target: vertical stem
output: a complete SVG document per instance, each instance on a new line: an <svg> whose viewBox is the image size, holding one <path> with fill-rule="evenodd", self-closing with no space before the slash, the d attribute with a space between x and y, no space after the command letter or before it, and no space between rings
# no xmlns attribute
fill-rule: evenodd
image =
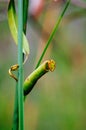
<svg viewBox="0 0 86 130"><path fill-rule="evenodd" d="M28 12L28 8L29 0L23 0L23 31L25 35L26 33L27 22Z"/></svg>
<svg viewBox="0 0 86 130"><path fill-rule="evenodd" d="M14 109L13 122L12 130L18 130L19 128L19 117L18 112L19 114L18 109L18 82L16 82L16 87L15 96L15 100ZM18 76L17 75L17 77L18 77Z"/></svg>
<svg viewBox="0 0 86 130"><path fill-rule="evenodd" d="M22 54L23 50L23 42L22 44L23 36L22 38L23 34L22 36L23 28L23 0L19 1L21 0L18 0L18 62L19 66L18 77L18 102L19 108L18 106L19 110L19 130L24 130L24 109L23 94L23 52Z"/></svg>
<svg viewBox="0 0 86 130"><path fill-rule="evenodd" d="M42 53L36 66L37 69L40 64L49 46L55 34L58 29L59 25L60 24L65 13L69 5L71 0L67 0L67 1L64 8L63 9L58 19L57 20L56 24L55 25L49 38L44 49Z"/></svg>
<svg viewBox="0 0 86 130"><path fill-rule="evenodd" d="M23 31L26 36L26 34L27 22L28 12L28 8L29 0L23 0ZM24 53L23 55L23 63L24 61Z"/></svg>
<svg viewBox="0 0 86 130"><path fill-rule="evenodd" d="M19 105L18 104L18 82L16 82L16 86L15 99L14 111L13 122L12 130L19 130L19 113L18 115L19 111L19 108L18 110ZM29 0L23 0L23 31L25 35L26 33L27 22L28 12L28 8ZM12 1L13 3L13 5L15 5L14 0ZM23 63L24 61L24 53L23 55ZM18 78L18 75L17 76Z"/></svg>

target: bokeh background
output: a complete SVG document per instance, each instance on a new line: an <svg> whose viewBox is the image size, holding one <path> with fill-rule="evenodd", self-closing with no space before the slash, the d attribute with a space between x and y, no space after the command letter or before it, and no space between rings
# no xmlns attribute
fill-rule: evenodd
<svg viewBox="0 0 86 130"><path fill-rule="evenodd" d="M86 0L72 0L70 5L66 12L57 32L54 37L52 42L49 47L43 60L50 59L54 59L56 62L56 68L53 73L49 72L43 77L39 80L34 88L28 96L25 102L25 130L48 130L46 129L53 130L86 130ZM8 0L0 0L0 130L11 130L12 126L13 116L14 104L15 88L16 82L8 75L8 70L10 66L17 63L17 47L14 42L11 35L7 19L7 12ZM40 56L53 28L60 13L65 4L65 1L57 0L39 0L40 2L36 8L37 0L30 0L30 6L28 18L27 29L27 37L29 41L30 47L30 55L28 60L24 66L24 77L27 77L34 69Z"/></svg>

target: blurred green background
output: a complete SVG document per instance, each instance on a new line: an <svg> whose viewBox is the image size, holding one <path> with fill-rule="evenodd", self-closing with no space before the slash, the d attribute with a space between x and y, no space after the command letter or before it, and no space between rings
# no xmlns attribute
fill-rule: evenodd
<svg viewBox="0 0 86 130"><path fill-rule="evenodd" d="M47 74L38 81L36 85L32 91L27 97L25 104L25 130L48 130L46 129L53 130L86 130L86 10L83 6L79 7L78 2L75 6L72 2L66 13L57 33L56 34L52 42L47 51L43 61L47 59L54 59L56 62L56 69L52 74L51 72ZM7 8L8 2L1 1L0 4L0 130L11 130L12 126L13 115L14 105L15 88L16 82L8 75L8 70L10 66L17 63L17 46L15 45L10 32L7 19ZM28 24L27 33L27 37L30 43L30 55L28 60L24 66L24 76L27 77L34 69L43 49L55 23L59 13L62 9L64 4L66 4L61 1L55 2L52 0L45 1L43 9L40 15L35 18L33 16L29 17Z"/></svg>

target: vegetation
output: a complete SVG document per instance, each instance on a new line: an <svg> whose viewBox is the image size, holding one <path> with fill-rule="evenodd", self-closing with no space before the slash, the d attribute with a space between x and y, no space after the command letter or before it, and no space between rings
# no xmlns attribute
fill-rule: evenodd
<svg viewBox="0 0 86 130"><path fill-rule="evenodd" d="M1 106L0 113L0 118L1 122L0 127L1 130L9 129L13 128L15 130L19 129L22 130L27 129L36 130L34 129L40 130L44 129L57 130L57 129L64 130L81 130L86 128L85 123L85 111L86 107L85 102L86 97L85 94L85 63L86 65L85 58L85 44L86 40L85 35L85 8L81 7L77 4L77 5L73 3L69 0L65 2L57 2L51 1L45 2L46 10L44 9L39 17L32 16L28 13L28 9L29 1L27 0L23 2L18 1L18 12L16 12L17 4L15 0L10 0L8 4L8 21L4 20L0 22L0 32L6 31L4 32L8 34L1 33L1 42L2 42L0 51L1 55L1 73L2 77L0 79L1 86L0 89L0 102ZM10 67L9 73L14 80L9 77L6 72ZM48 71L52 71L55 69L54 73L45 75ZM41 64L43 58L46 59L55 59L53 60L46 60ZM10 33L10 29L14 40L13 40ZM14 42L19 46L14 46L16 45L11 43ZM3 8L3 4L2 4L0 8ZM43 43L41 45L41 38ZM6 42L8 38L8 44ZM12 114L14 109L14 115ZM70 7L68 7L70 2ZM29 20L27 19L29 15ZM27 30L27 35L25 34ZM14 86L16 82L16 87ZM7 59L5 62L5 58ZM12 64L16 64L12 66Z"/></svg>

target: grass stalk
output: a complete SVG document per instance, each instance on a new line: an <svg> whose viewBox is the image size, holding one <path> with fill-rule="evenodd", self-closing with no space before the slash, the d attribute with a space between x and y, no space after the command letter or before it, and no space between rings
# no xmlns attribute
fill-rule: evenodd
<svg viewBox="0 0 86 130"><path fill-rule="evenodd" d="M23 34L22 36L23 28L23 0L19 1L21 0L18 0L18 63L19 67L18 74L18 101L19 115L19 130L24 130L24 106L23 97L24 99L23 94L23 52L22 54L23 50L23 41L22 43L23 39Z"/></svg>
<svg viewBox="0 0 86 130"><path fill-rule="evenodd" d="M28 10L29 0L23 0L23 31L26 36L27 23L28 14ZM23 54L23 63L24 61L24 52Z"/></svg>
<svg viewBox="0 0 86 130"><path fill-rule="evenodd" d="M18 109L18 82L16 82L16 87L15 96L15 100L14 109L13 122L12 130L18 130L19 128L19 117L18 112L19 114Z"/></svg>
<svg viewBox="0 0 86 130"><path fill-rule="evenodd" d="M23 30L24 34L26 34L27 22L28 14L28 10L29 0L23 0Z"/></svg>
<svg viewBox="0 0 86 130"><path fill-rule="evenodd" d="M18 130L19 128L19 111L18 107L19 109L18 104L18 82L16 82L16 87L15 98L14 111L13 121L13 125L12 130ZM23 0L23 31L25 35L26 33L26 28L27 26L26 27L27 23L28 11L28 5L29 1L27 0ZM23 63L24 61L24 53L23 55ZM13 0L12 2L14 2ZM14 5L14 3L12 4ZM16 6L14 6L14 7L15 7ZM17 75L17 77L18 77L18 76Z"/></svg>
<svg viewBox="0 0 86 130"><path fill-rule="evenodd" d="M44 49L42 53L36 66L37 69L40 64L49 46L51 42L52 41L55 34L58 29L59 25L60 24L65 13L69 5L71 0L67 0L66 4L62 12L57 20L57 21L55 25L49 38Z"/></svg>

